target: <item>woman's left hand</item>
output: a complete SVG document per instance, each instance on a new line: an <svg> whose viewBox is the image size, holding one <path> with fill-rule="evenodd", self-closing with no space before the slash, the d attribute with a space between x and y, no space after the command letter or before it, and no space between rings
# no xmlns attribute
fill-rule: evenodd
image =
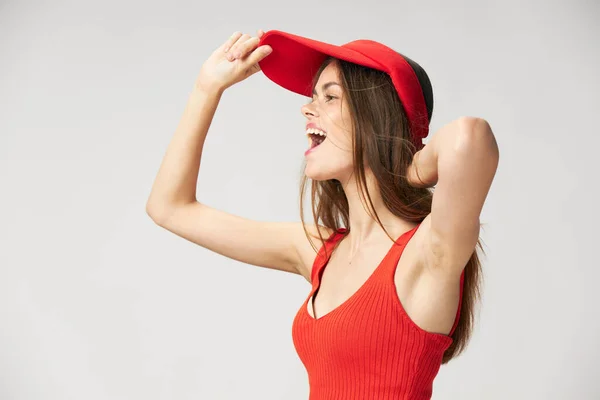
<svg viewBox="0 0 600 400"><path fill-rule="evenodd" d="M416 152L410 165L407 170L407 179L409 184L414 187L421 188L434 187L438 180L437 162L437 158L433 150L433 146L429 145L425 145L422 149Z"/></svg>

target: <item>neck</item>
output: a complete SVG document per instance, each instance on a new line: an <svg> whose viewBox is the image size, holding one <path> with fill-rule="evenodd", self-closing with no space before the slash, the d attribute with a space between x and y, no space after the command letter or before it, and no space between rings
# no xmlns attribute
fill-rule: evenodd
<svg viewBox="0 0 600 400"><path fill-rule="evenodd" d="M368 212L370 208L366 194L364 200L360 195L357 182L354 178L343 183L342 186L349 203L349 226L350 230L345 239L347 241L350 254L355 254L359 248L368 247L375 243L379 243L386 238L389 240L386 234L373 215ZM410 229L410 224L393 214L384 204L377 185L371 171L366 171L367 188L373 204L373 207L386 231L395 239L400 233Z"/></svg>

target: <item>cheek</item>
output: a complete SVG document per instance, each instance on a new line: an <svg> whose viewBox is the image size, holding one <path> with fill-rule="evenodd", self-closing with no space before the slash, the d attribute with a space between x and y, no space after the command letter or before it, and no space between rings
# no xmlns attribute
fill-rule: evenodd
<svg viewBox="0 0 600 400"><path fill-rule="evenodd" d="M334 145L331 142L326 151L327 154L325 158L325 162L335 168L345 167L352 164L353 156L349 143L345 143L341 144L339 142Z"/></svg>
<svg viewBox="0 0 600 400"><path fill-rule="evenodd" d="M349 132L338 130L329 133L326 141L330 143L327 144L332 148L336 150L350 155L352 151L352 140Z"/></svg>

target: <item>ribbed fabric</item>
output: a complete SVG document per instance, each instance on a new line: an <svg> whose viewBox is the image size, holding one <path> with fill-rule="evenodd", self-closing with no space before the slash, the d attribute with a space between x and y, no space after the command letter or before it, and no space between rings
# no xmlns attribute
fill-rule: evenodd
<svg viewBox="0 0 600 400"><path fill-rule="evenodd" d="M337 242L342 239L346 232L343 228L329 237L315 258L311 274L312 290L295 317L292 326L293 343L299 356L307 371L310 389L309 400L425 400L431 398L433 381L439 370L444 352L452 343L451 337L443 334L427 332L416 325L405 312L397 295L394 280L395 271L403 249L420 225L402 234L364 284L346 301L325 315L317 315L317 320L308 313L308 304L319 287L323 271L329 259L325 257L324 248L329 255ZM460 284L461 299L451 334L456 327L462 301L463 275Z"/></svg>

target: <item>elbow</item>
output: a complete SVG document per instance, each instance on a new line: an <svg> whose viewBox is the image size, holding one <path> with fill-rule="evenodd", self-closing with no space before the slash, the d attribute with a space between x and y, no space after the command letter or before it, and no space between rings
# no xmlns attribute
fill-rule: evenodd
<svg viewBox="0 0 600 400"><path fill-rule="evenodd" d="M157 225L162 226L164 220L168 217L169 213L169 208L160 203L146 202L146 213Z"/></svg>
<svg viewBox="0 0 600 400"><path fill-rule="evenodd" d="M460 133L456 136L455 149L458 151L463 151L472 154L473 151L480 151L485 152L487 156L492 157L497 159L499 156L499 150L497 142L490 125L485 119L476 117L461 117L458 122L459 129Z"/></svg>
<svg viewBox="0 0 600 400"><path fill-rule="evenodd" d="M145 207L146 213L150 218L153 221L158 224L158 219L159 221L157 210L155 205L150 205L152 204L148 202L147 204L146 202L146 209Z"/></svg>

